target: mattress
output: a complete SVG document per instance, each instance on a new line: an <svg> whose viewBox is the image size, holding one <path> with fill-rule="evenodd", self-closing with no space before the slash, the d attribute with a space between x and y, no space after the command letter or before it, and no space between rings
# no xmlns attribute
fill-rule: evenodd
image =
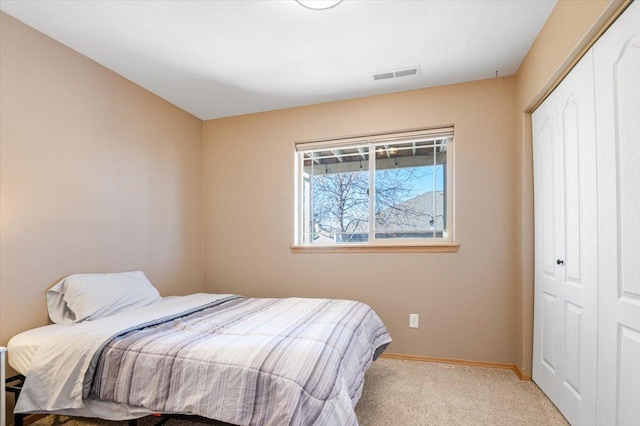
<svg viewBox="0 0 640 426"><path fill-rule="evenodd" d="M67 325L52 324L23 332L15 336L9 341L7 346L8 352L8 364L19 373L26 376L30 369L31 364L34 357L40 347L55 339L71 326Z"/></svg>
<svg viewBox="0 0 640 426"><path fill-rule="evenodd" d="M52 324L25 331L15 336L9 341L7 346L8 362L11 367L19 373L26 376L30 369L32 361L39 348L66 332L71 327L75 325ZM179 296L169 296L162 299L169 300Z"/></svg>

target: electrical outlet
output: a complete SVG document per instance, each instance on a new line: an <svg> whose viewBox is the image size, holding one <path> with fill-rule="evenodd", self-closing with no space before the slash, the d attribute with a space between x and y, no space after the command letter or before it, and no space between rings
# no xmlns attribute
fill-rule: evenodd
<svg viewBox="0 0 640 426"><path fill-rule="evenodd" d="M409 327L412 328L418 328L419 326L419 315L417 314L410 314L409 317Z"/></svg>

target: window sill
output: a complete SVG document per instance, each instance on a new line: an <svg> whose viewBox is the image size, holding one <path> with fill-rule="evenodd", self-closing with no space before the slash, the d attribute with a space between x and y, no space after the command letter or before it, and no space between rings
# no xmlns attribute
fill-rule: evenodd
<svg viewBox="0 0 640 426"><path fill-rule="evenodd" d="M450 243L417 244L379 244L375 245L371 244L331 245L291 245L291 252L294 254L331 253L457 253L459 248L459 243Z"/></svg>

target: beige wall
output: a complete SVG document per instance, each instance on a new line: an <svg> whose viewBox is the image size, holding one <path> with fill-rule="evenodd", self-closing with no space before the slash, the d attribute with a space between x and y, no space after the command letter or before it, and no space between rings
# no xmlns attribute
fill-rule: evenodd
<svg viewBox="0 0 640 426"><path fill-rule="evenodd" d="M515 116L518 171L514 178L518 180L519 208L518 242L519 254L517 261L519 267L516 299L517 323L516 354L515 363L523 373L531 375L533 327L534 238L533 221L533 174L530 113L535 105L601 28L622 2L606 0L559 0L521 65L516 75L517 106Z"/></svg>
<svg viewBox="0 0 640 426"><path fill-rule="evenodd" d="M16 333L48 322L45 300L45 291L59 279L70 273L143 270L163 295L202 292L202 218L201 189L202 121L192 116L92 61L10 17L1 13L0 43L0 168L0 344L4 345Z"/></svg>
<svg viewBox="0 0 640 426"><path fill-rule="evenodd" d="M209 121L204 125L204 199L205 289L211 292L231 292L254 296L302 296L348 298L364 301L375 309L388 327L394 340L389 352L500 362L514 362L515 317L516 241L516 153L513 113L515 106L515 79L510 77L475 82ZM456 235L461 247L458 254L292 254L294 203L294 142L304 140L447 125L455 124L455 168ZM408 313L420 313L420 329L408 329Z"/></svg>

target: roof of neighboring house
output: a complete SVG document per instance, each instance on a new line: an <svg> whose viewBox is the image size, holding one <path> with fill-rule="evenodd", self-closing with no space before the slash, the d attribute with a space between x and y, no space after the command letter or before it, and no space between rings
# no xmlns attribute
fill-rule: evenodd
<svg viewBox="0 0 640 426"><path fill-rule="evenodd" d="M376 232L396 232L421 231L433 229L438 230L444 229L444 212L443 208L444 202L444 195L443 191L430 191L416 196L394 206L383 210L376 214Z"/></svg>
<svg viewBox="0 0 640 426"><path fill-rule="evenodd" d="M376 232L381 233L391 233L436 230L440 230L444 229L444 195L443 191L430 191L418 195L394 206L382 210L376 214ZM362 221L351 233L368 232L368 221Z"/></svg>

